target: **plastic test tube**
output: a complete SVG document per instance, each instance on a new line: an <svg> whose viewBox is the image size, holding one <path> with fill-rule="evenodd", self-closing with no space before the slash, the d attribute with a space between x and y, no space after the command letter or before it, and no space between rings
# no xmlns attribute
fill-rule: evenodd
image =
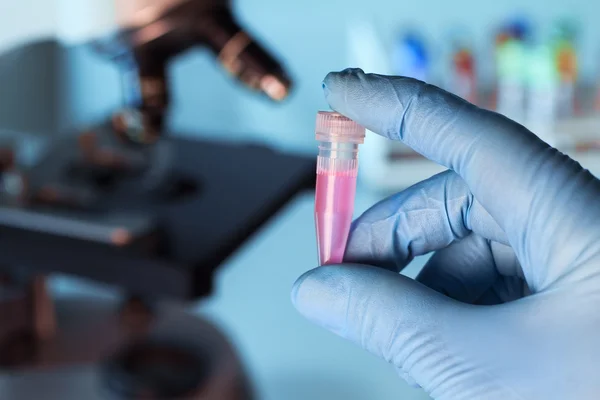
<svg viewBox="0 0 600 400"><path fill-rule="evenodd" d="M316 127L316 139L319 143L319 152L317 160L317 176L315 206L315 220L319 260L320 265L333 264L342 262L352 220L358 168L358 145L364 142L365 128L338 113L321 111L317 114Z"/></svg>

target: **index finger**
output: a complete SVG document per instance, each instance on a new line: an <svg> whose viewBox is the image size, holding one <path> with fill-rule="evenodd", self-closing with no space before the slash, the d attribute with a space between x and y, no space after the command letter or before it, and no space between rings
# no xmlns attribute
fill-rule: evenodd
<svg viewBox="0 0 600 400"><path fill-rule="evenodd" d="M522 264L529 265L541 263L550 267L545 273L531 272L542 287L565 271L553 271L550 264L556 262L556 250L561 249L561 261L572 262L589 245L596 241L594 224L587 221L600 219L600 209L597 204L600 193L599 182L567 156L552 148L522 126L496 113L478 108L462 99L433 86L410 78L366 74L358 69L351 69L336 73L330 73L324 81L324 89L327 100L332 108L363 125L369 130L394 140L400 140L426 157L457 172L465 181L477 199L503 229ZM563 245L572 239L573 231L577 231L577 244L571 245L566 252Z"/></svg>

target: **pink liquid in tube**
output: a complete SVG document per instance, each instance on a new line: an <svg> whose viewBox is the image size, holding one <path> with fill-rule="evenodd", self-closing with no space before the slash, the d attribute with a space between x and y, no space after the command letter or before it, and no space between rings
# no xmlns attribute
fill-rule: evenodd
<svg viewBox="0 0 600 400"><path fill-rule="evenodd" d="M365 132L364 128L347 118L337 113L331 112L319 112L317 116L316 138L319 142L319 154L317 162L317 177L315 201L315 220L319 261L319 265L342 263L353 215L358 165L358 144L363 143Z"/></svg>

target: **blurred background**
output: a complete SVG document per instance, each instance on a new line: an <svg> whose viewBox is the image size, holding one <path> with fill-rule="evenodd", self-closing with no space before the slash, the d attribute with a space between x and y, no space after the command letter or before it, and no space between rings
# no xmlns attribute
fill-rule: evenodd
<svg viewBox="0 0 600 400"><path fill-rule="evenodd" d="M211 134L224 139L236 135L308 152L313 152L312 136L299 133L313 130L313 110L325 107L319 84L327 72L357 64L350 41L351 32L365 24L372 26L385 49L391 54L394 41L406 30L416 31L424 40L433 70L430 80L438 83L448 62L441 57L447 54L451 32L458 30L467 37L478 64L477 72L485 83L493 83L493 52L496 30L511 19L526 19L536 40L541 41L549 37L557 19L570 18L576 24L578 57L581 79L595 82L599 71L600 50L595 39L598 34L594 21L594 5L582 0L573 3L532 1L528 2L506 1L487 5L465 0L450 4L434 1L399 5L384 1L364 2L331 1L327 2L307 1L297 4L259 0L233 1L233 8L239 20L282 59L296 83L292 97L282 107L259 101L252 94L240 90L224 71L215 67L215 62L205 49L193 50L179 58L172 66L174 101L177 105L170 118L174 130ZM7 61L12 60L13 75L18 69L32 86L34 78L45 83L34 97L41 110L26 118L7 115L12 108L3 106L2 125L9 128L37 131L56 131L96 120L115 108L120 102L119 75L113 64L98 62L97 55L76 46L115 28L115 7L112 1L64 0L39 3L29 0L14 4L6 0L2 5L2 49L9 56L11 50L27 41L42 41L38 49L32 49L27 56L15 54L3 60L3 79L14 82ZM11 94L11 102L34 94L20 89L20 97L10 86L2 92ZM44 44L44 40L53 38L58 41ZM376 64L384 61L369 60Z"/></svg>
<svg viewBox="0 0 600 400"><path fill-rule="evenodd" d="M314 126L316 110L327 109L320 85L327 72L357 66L369 72L410 76L436 84L480 106L496 110L526 125L543 139L571 155L594 173L599 172L600 96L600 28L595 20L600 6L585 0L560 1L492 2L429 0L405 3L383 0L278 1L268 0L131 1L129 10L113 0L3 0L0 5L0 156L1 171L0 252L0 324L15 326L0 333L0 373L0 393L9 393L8 399L51 398L134 398L135 390L163 393L152 382L165 382L163 387L204 387L198 398L237 398L280 399L426 399L426 394L405 384L389 365L302 320L288 300L293 280L317 263L313 223ZM368 134L362 154L357 214L389 193L431 176L442 168L397 145ZM187 330L191 348L200 341L200 354L183 369L194 372L183 384L175 366L166 372L149 361L131 368L131 345L156 330L159 344ZM132 307L136 335L114 321ZM426 259L419 259L403 273L414 276ZM180 319L163 321L174 309L186 311ZM154 322L139 329L140 314ZM92 308L72 309L84 299ZM160 346L155 343L144 347L147 352ZM15 351L36 348L38 353Z"/></svg>

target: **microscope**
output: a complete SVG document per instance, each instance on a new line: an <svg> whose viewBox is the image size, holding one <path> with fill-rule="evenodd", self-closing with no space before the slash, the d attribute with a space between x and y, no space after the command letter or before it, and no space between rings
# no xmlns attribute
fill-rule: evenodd
<svg viewBox="0 0 600 400"><path fill-rule="evenodd" d="M253 398L252 389L234 349L216 327L185 309L185 303L210 295L216 268L262 225L300 191L314 187L314 160L282 153L263 147L184 139L169 133L165 122L169 107L168 66L178 55L196 46L208 47L225 70L247 88L275 102L286 99L292 82L276 59L237 23L227 0L117 0L119 31L91 43L94 50L121 70L124 105L96 127L55 140L36 164L26 168L18 164L11 146L0 146L0 393L10 399L166 399L245 400ZM97 298L54 298L48 287L48 274L67 274L114 286L123 295L117 301Z"/></svg>

